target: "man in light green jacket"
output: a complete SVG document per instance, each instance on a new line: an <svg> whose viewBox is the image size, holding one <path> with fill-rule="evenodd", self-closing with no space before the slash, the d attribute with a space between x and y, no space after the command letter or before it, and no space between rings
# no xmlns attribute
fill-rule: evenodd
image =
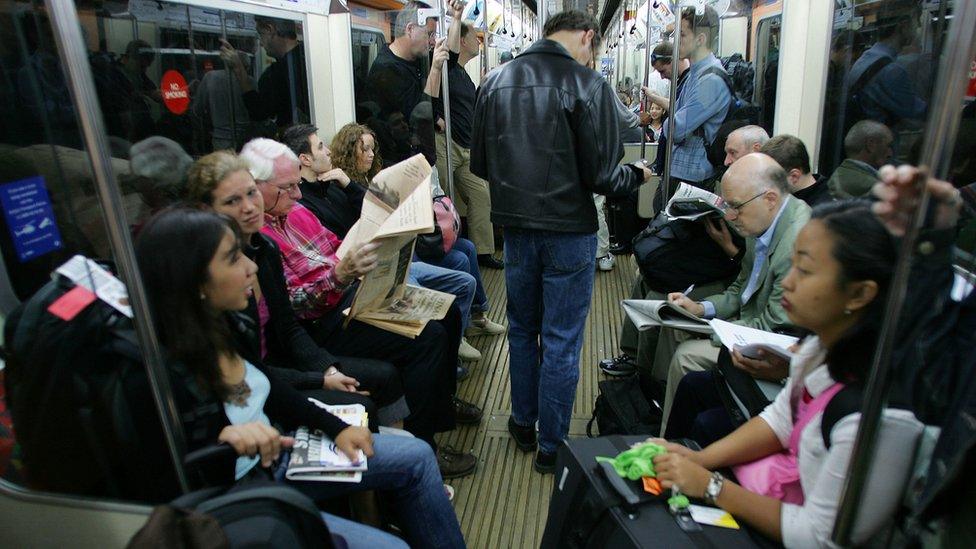
<svg viewBox="0 0 976 549"><path fill-rule="evenodd" d="M671 293L667 299L700 317L723 319L754 328L769 331L786 326L789 320L781 305L782 293L781 282L791 268L791 256L796 235L809 219L811 209L804 202L791 196L786 172L769 156L754 152L733 163L722 179L721 192L728 207L725 218L736 231L746 238L746 250L738 277L724 292L696 302L680 293ZM678 383L687 372L714 369L720 352L719 342L708 339L692 339L689 333L664 328L656 353L653 370L655 378L667 381L664 409L665 426ZM709 231L720 244L731 239L724 223L718 229Z"/></svg>
<svg viewBox="0 0 976 549"><path fill-rule="evenodd" d="M879 181L877 170L891 158L894 137L890 129L883 124L872 120L862 120L853 125L845 138L844 145L846 158L835 170L828 182L831 193L834 197L840 199L862 197L869 195L874 184Z"/></svg>

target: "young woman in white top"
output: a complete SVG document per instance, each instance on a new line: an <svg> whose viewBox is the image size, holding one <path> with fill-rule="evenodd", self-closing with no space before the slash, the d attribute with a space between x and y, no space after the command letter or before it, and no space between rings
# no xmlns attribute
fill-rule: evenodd
<svg viewBox="0 0 976 549"><path fill-rule="evenodd" d="M894 241L864 201L826 203L816 209L796 240L791 271L782 283L784 294L782 302L792 323L813 332L796 353L786 387L765 411L726 437L697 452L673 443L665 443L669 451L653 461L664 488L677 486L681 492L719 506L772 539L791 547L823 547L828 545L861 414L847 414L830 430L829 446L824 444L821 428L822 410L810 412L818 402L822 405L843 386L856 386L866 381L883 316L883 310L897 253ZM856 545L864 542L884 525L896 507L911 460L911 452L891 447L890 441L877 452L886 457L875 464L890 473L886 482L869 482L853 539ZM757 493L709 471L776 458L793 461L792 490L764 490L778 497ZM765 472L757 477L760 484L780 475ZM751 480L734 469L741 480ZM911 412L889 411L905 414L910 422Z"/></svg>

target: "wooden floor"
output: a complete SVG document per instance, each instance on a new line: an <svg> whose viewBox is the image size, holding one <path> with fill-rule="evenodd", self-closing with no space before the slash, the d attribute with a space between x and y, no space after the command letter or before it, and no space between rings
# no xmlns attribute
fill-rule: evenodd
<svg viewBox="0 0 976 549"><path fill-rule="evenodd" d="M519 452L508 433L506 425L511 411L508 368L508 346L505 336L472 338L468 341L482 352L483 360L469 365L471 373L459 386L459 397L482 406L486 417L479 426L462 427L439 438L439 443L474 452L479 458L478 468L472 476L449 481L456 491L454 503L467 544L472 548L534 548L539 546L545 525L553 476L536 474L532 466L534 454ZM601 374L597 366L599 360L616 353L621 317L619 302L629 294L635 271L629 256L617 258L617 265L612 272L597 272L581 357L580 375L569 436L585 436L585 425L591 414ZM506 324L504 271L483 270L482 274L491 305L489 315L494 321Z"/></svg>

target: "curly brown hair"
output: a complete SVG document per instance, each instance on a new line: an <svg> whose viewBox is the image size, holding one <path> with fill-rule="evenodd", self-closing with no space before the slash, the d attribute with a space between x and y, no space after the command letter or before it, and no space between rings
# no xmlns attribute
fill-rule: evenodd
<svg viewBox="0 0 976 549"><path fill-rule="evenodd" d="M352 179L367 183L382 169L382 162L375 133L367 126L351 123L342 127L333 138L330 145L333 166L341 169ZM360 146L362 136L368 134L373 137L375 149L373 163L365 174L358 170L357 150Z"/></svg>

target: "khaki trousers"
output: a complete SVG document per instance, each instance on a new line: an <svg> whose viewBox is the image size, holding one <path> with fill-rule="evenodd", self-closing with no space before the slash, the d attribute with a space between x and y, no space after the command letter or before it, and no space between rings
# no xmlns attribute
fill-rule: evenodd
<svg viewBox="0 0 976 549"><path fill-rule="evenodd" d="M470 150L451 142L451 169L454 184L453 195L459 214L467 218L468 237L474 244L478 254L493 254L495 250L493 226L490 219L491 205L487 182L471 173L470 168ZM444 134L435 134L437 150L437 169L442 188L447 189L448 174L446 140Z"/></svg>
<svg viewBox="0 0 976 549"><path fill-rule="evenodd" d="M687 373L714 369L717 364L720 348L713 345L711 339L695 339L695 334L668 328L663 328L661 332L658 342L653 370L656 378L667 380L663 410L661 435L663 436L674 400L677 388L681 380Z"/></svg>

